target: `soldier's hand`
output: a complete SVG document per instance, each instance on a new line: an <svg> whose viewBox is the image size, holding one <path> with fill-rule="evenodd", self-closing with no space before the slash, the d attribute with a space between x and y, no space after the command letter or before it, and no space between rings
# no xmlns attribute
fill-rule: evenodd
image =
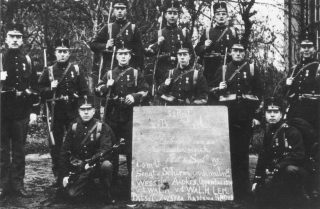
<svg viewBox="0 0 320 209"><path fill-rule="evenodd" d="M165 81L165 85L168 86L170 85L172 79L171 78L167 78Z"/></svg>
<svg viewBox="0 0 320 209"><path fill-rule="evenodd" d="M290 77L286 79L286 84L287 86L291 86L293 82L293 77Z"/></svg>
<svg viewBox="0 0 320 209"><path fill-rule="evenodd" d="M58 84L58 80L53 80L51 83L51 87L52 89L57 87Z"/></svg>
<svg viewBox="0 0 320 209"><path fill-rule="evenodd" d="M64 177L63 180L62 185L63 183L63 187L66 187L68 185L69 181L69 177L67 176L68 177Z"/></svg>
<svg viewBox="0 0 320 209"><path fill-rule="evenodd" d="M151 45L147 48L145 48L145 52L150 53L154 53L154 51L151 47Z"/></svg>
<svg viewBox="0 0 320 209"><path fill-rule="evenodd" d="M114 85L114 80L113 79L109 79L107 82L107 88L109 88L109 87Z"/></svg>
<svg viewBox="0 0 320 209"><path fill-rule="evenodd" d="M162 36L161 35L158 39L158 43L157 41L158 45L159 45L166 39Z"/></svg>
<svg viewBox="0 0 320 209"><path fill-rule="evenodd" d="M253 119L252 122L252 126L253 128L259 126L261 124L259 120L255 119Z"/></svg>
<svg viewBox="0 0 320 209"><path fill-rule="evenodd" d="M2 71L0 75L1 79L1 81L7 80L6 79L8 75L7 76L7 71Z"/></svg>
<svg viewBox="0 0 320 209"><path fill-rule="evenodd" d="M293 165L288 165L290 166L287 166L286 170L290 173L296 173L300 170L299 169L298 167Z"/></svg>
<svg viewBox="0 0 320 209"><path fill-rule="evenodd" d="M206 48L210 46L212 43L212 41L210 40L206 40L205 42L205 46Z"/></svg>
<svg viewBox="0 0 320 209"><path fill-rule="evenodd" d="M129 105L133 104L135 100L134 101L134 97L130 94L126 96L125 100L125 104Z"/></svg>
<svg viewBox="0 0 320 209"><path fill-rule="evenodd" d="M222 90L227 88L227 85L226 81L222 81L224 82L220 82L219 86L219 90Z"/></svg>
<svg viewBox="0 0 320 209"><path fill-rule="evenodd" d="M36 125L37 123L37 115L35 113L31 113L29 118L30 120L29 121L29 125Z"/></svg>
<svg viewBox="0 0 320 209"><path fill-rule="evenodd" d="M107 41L106 48L107 49L109 49L113 47L114 45L114 39L110 39Z"/></svg>
<svg viewBox="0 0 320 209"><path fill-rule="evenodd" d="M195 100L194 99L193 104L199 105L206 104L206 100L204 99L197 99L199 100Z"/></svg>
<svg viewBox="0 0 320 209"><path fill-rule="evenodd" d="M258 183L253 183L251 190L253 192L255 192L257 187Z"/></svg>

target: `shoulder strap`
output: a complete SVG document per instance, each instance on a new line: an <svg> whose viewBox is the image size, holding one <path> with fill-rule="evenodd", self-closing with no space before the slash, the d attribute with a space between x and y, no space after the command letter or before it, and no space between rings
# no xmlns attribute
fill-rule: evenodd
<svg viewBox="0 0 320 209"><path fill-rule="evenodd" d="M191 69L181 74L174 79L173 82L174 84L176 82L185 75L195 70L193 69Z"/></svg>
<svg viewBox="0 0 320 209"><path fill-rule="evenodd" d="M254 76L254 63L250 63L249 65L250 71L251 76Z"/></svg>
<svg viewBox="0 0 320 209"><path fill-rule="evenodd" d="M125 24L127 25L125 25L121 28L119 32L116 36L117 38L121 36L122 34L131 23L130 21Z"/></svg>
<svg viewBox="0 0 320 209"><path fill-rule="evenodd" d="M236 31L234 27L229 27L233 36L236 37Z"/></svg>
<svg viewBox="0 0 320 209"><path fill-rule="evenodd" d="M78 77L80 73L79 69L79 65L75 64L74 63L74 68L76 72L76 73Z"/></svg>
<svg viewBox="0 0 320 209"><path fill-rule="evenodd" d="M59 84L65 77L69 71L72 64L70 62L67 67L63 73L59 81L58 82L58 86Z"/></svg>
<svg viewBox="0 0 320 209"><path fill-rule="evenodd" d="M100 138L101 134L102 126L102 122L97 122L96 135L96 139Z"/></svg>
<svg viewBox="0 0 320 209"><path fill-rule="evenodd" d="M77 127L77 123L73 123L71 127L72 133L75 135Z"/></svg>
<svg viewBox="0 0 320 209"><path fill-rule="evenodd" d="M224 36L228 30L230 28L226 27L222 34L220 35L216 42L219 42Z"/></svg>
<svg viewBox="0 0 320 209"><path fill-rule="evenodd" d="M132 69L134 68L130 67L128 68L119 74L117 78L114 79L115 83L116 82L127 72Z"/></svg>
<svg viewBox="0 0 320 209"><path fill-rule="evenodd" d="M199 71L195 69L193 75L193 85L196 85L197 83Z"/></svg>
<svg viewBox="0 0 320 209"><path fill-rule="evenodd" d="M30 68L31 73L32 71L32 63L31 59L29 55L25 55L27 62Z"/></svg>
<svg viewBox="0 0 320 209"><path fill-rule="evenodd" d="M137 69L133 69L135 82L135 85L137 88L138 84L138 70Z"/></svg>
<svg viewBox="0 0 320 209"><path fill-rule="evenodd" d="M317 80L320 76L320 65L319 63L316 74L316 78Z"/></svg>
<svg viewBox="0 0 320 209"><path fill-rule="evenodd" d="M169 79L172 78L174 69L170 69L169 72L168 77Z"/></svg>
<svg viewBox="0 0 320 209"><path fill-rule="evenodd" d="M182 29L182 34L185 40L187 37L187 29L185 28Z"/></svg>

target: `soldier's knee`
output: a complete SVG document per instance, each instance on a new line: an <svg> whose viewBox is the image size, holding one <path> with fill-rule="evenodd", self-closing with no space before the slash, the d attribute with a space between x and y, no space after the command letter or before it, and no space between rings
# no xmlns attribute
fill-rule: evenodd
<svg viewBox="0 0 320 209"><path fill-rule="evenodd" d="M111 162L107 160L105 160L101 165L101 171L107 173L108 173L112 172L113 168L113 166Z"/></svg>

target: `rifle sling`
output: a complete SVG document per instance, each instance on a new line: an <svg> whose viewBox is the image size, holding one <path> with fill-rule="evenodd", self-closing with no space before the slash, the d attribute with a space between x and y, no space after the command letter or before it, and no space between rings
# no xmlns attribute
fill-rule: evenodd
<svg viewBox="0 0 320 209"><path fill-rule="evenodd" d="M180 79L185 75L195 70L195 68L194 70L193 68L181 74L174 79L172 83L174 83L178 81Z"/></svg>
<svg viewBox="0 0 320 209"><path fill-rule="evenodd" d="M119 38L128 27L131 23L130 21L125 24L127 25L124 25L116 36L116 38Z"/></svg>
<svg viewBox="0 0 320 209"><path fill-rule="evenodd" d="M228 82L231 82L235 75L239 73L247 63L246 61L245 63L244 63L236 70L235 71L235 72L229 77Z"/></svg>
<svg viewBox="0 0 320 209"><path fill-rule="evenodd" d="M132 69L134 68L130 67L126 69L117 76L118 77L114 79L114 82L117 83L122 76L127 72Z"/></svg>
<svg viewBox="0 0 320 209"><path fill-rule="evenodd" d="M67 67L63 73L61 77L58 81L58 84L57 87L65 77L69 71L72 64L70 62Z"/></svg>
<svg viewBox="0 0 320 209"><path fill-rule="evenodd" d="M90 136L97 127L98 123L95 123L95 124L89 131L85 137L81 142L81 146L85 146L87 141L88 140Z"/></svg>
<svg viewBox="0 0 320 209"><path fill-rule="evenodd" d="M229 29L227 26L226 28L223 32L219 37L216 42L219 42L223 37L228 30Z"/></svg>

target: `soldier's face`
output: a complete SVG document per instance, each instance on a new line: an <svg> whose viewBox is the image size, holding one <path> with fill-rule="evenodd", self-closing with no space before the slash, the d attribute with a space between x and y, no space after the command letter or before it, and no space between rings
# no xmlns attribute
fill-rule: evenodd
<svg viewBox="0 0 320 209"><path fill-rule="evenodd" d="M231 50L231 54L233 61L243 61L245 57L245 51L244 49L240 49L236 48Z"/></svg>
<svg viewBox="0 0 320 209"><path fill-rule="evenodd" d="M312 44L301 44L300 51L301 54L303 58L309 58L313 57L316 51L314 45Z"/></svg>
<svg viewBox="0 0 320 209"><path fill-rule="evenodd" d="M178 10L176 9L171 9L171 8L167 10L165 14L166 21L170 24L176 24L178 20L179 14Z"/></svg>
<svg viewBox="0 0 320 209"><path fill-rule="evenodd" d="M79 108L79 114L81 118L84 122L90 121L93 117L95 113L95 109L93 108Z"/></svg>
<svg viewBox="0 0 320 209"><path fill-rule="evenodd" d="M56 48L55 53L55 57L56 55L57 62L62 63L68 61L70 57L70 53L69 49L65 48Z"/></svg>
<svg viewBox="0 0 320 209"><path fill-rule="evenodd" d="M183 68L189 65L190 61L191 58L189 53L187 52L181 52L183 53L179 53L177 54L178 62L180 66L181 67Z"/></svg>
<svg viewBox="0 0 320 209"><path fill-rule="evenodd" d="M282 114L279 108L280 107L268 107L268 108L265 113L266 122L270 124L276 124L281 120L282 116Z"/></svg>
<svg viewBox="0 0 320 209"><path fill-rule="evenodd" d="M124 66L128 65L131 58L131 54L128 52L118 52L116 56L117 59L120 66Z"/></svg>
<svg viewBox="0 0 320 209"><path fill-rule="evenodd" d="M214 17L215 20L217 24L222 25L227 23L228 19L228 13L224 10L219 11L219 10L215 12Z"/></svg>
<svg viewBox="0 0 320 209"><path fill-rule="evenodd" d="M123 6L115 6L113 12L113 13L117 20L118 19L125 19L127 14L127 8Z"/></svg>
<svg viewBox="0 0 320 209"><path fill-rule="evenodd" d="M6 37L6 44L7 44L9 49L17 49L21 47L23 43L22 35L16 34L12 34L8 33Z"/></svg>

